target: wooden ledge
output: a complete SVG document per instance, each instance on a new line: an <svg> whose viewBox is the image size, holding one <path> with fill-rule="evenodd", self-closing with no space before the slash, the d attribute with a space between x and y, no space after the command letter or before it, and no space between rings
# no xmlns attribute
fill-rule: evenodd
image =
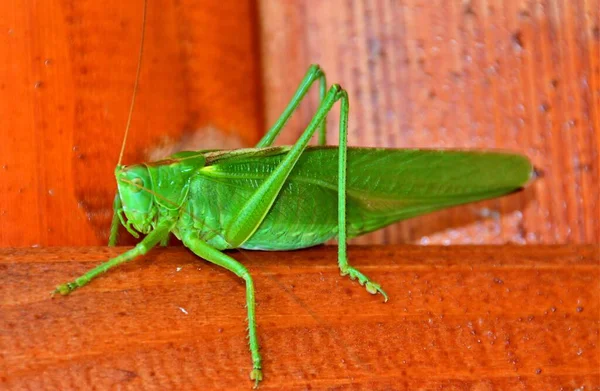
<svg viewBox="0 0 600 391"><path fill-rule="evenodd" d="M457 390L590 389L600 386L599 332L600 284L599 246L472 247L369 246L349 248L351 262L384 286L391 298L387 304L347 278L338 276L335 246L291 252L230 252L250 269L256 283L258 326L264 362L264 380L260 389L447 389ZM247 349L243 283L233 275L198 258L183 248L155 249L148 256L114 270L67 297L50 298L50 291L58 284L71 279L126 248L86 248L0 249L0 388L7 389L232 389L250 389L250 358Z"/></svg>

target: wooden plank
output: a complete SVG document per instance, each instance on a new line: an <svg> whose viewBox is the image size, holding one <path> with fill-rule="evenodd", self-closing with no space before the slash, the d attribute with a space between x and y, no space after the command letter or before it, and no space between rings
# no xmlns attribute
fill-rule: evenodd
<svg viewBox="0 0 600 391"><path fill-rule="evenodd" d="M0 246L63 245L97 245L106 243L115 189L114 168L117 162L132 94L141 36L143 2L62 1L43 0L0 3L0 88L0 127L2 134L0 145ZM263 127L255 4L249 0L226 2L216 0L180 1L148 1L148 19L140 86L124 163L130 164L156 158L182 148L240 147L258 141Z"/></svg>
<svg viewBox="0 0 600 391"><path fill-rule="evenodd" d="M349 251L353 263L382 284L391 296L386 304L350 280L339 276L334 246L291 252L231 252L248 267L256 282L258 326L264 361L264 390L329 389L431 389L466 390L595 389L600 387L599 356L600 267L598 246L459 247L354 246ZM244 287L241 281L226 271L201 261L183 248L153 250L146 257L109 272L68 297L49 297L54 286L125 250L121 248L0 249L0 389L124 389L249 389L250 362L245 335Z"/></svg>
<svg viewBox="0 0 600 391"><path fill-rule="evenodd" d="M515 196L441 212L393 227L355 241L397 243L401 242L434 243L597 243L600 237L600 225L593 216L599 216L600 104L600 2L596 0L561 1L553 0L424 1L420 0L382 1L262 1L260 6L266 117L269 124L277 117L309 64L318 62L325 69L330 82L338 82L348 90L350 98L349 145L356 146L505 149L527 154L546 175L526 192ZM282 143L291 143L314 113L317 103L314 99L300 109ZM330 140L335 143L337 118L330 118L331 129Z"/></svg>

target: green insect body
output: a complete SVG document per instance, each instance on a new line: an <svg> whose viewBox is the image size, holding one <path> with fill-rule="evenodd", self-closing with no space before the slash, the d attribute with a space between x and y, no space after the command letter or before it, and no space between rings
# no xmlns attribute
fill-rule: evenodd
<svg viewBox="0 0 600 391"><path fill-rule="evenodd" d="M346 240L378 229L401 220L443 208L500 196L523 188L534 176L532 165L525 156L509 153L449 150L348 148L346 144L349 105L346 92L337 84L326 90L325 75L318 66L312 65L309 69L298 90L281 117L255 148L228 151L220 150L181 152L161 161L130 166L117 166L115 173L118 187L110 243L114 246L119 222L135 235L139 232L147 235L137 246L99 266L71 282L59 286L55 292L67 294L115 266L144 254L159 243L165 243L171 232L197 255L234 273L246 282L249 340L253 367L250 376L257 386L263 376L256 329L254 288L252 278L245 267L222 250L234 248L273 250L300 249L320 244L338 237L338 262L341 273L359 281L369 293L387 295L380 286L349 264L346 252ZM276 147L270 146L311 86L319 81L321 100L317 112L294 146ZM324 146L326 135L325 118L337 100L341 103L338 147ZM320 146L308 146L310 139L318 130Z"/></svg>

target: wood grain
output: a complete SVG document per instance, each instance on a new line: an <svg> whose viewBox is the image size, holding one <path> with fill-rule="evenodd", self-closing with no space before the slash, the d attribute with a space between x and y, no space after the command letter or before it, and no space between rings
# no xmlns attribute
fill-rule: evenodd
<svg viewBox="0 0 600 391"><path fill-rule="evenodd" d="M526 193L442 212L408 222L356 241L363 242L468 243L597 243L600 239L599 168L600 130L600 2L596 0L476 0L454 1L393 0L275 1L262 0L260 4L266 118L269 123L278 116L309 63L319 63L326 71L330 82L338 82L348 90L350 98L349 145L392 147L506 149L526 154L545 175ZM316 110L315 94L313 100L300 109L283 143L292 143ZM335 142L337 118L331 118L330 142Z"/></svg>
<svg viewBox="0 0 600 391"><path fill-rule="evenodd" d="M264 361L264 390L336 389L559 390L591 390L600 388L599 314L600 252L598 246L461 247L355 246L348 251L354 264L385 286L391 298L386 305L349 279L338 276L335 247L323 247L294 252L235 252L231 254L247 265L256 282L258 326ZM12 390L120 389L124 390L193 389L250 389L250 363L245 336L244 286L235 276L198 259L182 248L156 250L145 257L108 273L68 297L49 297L54 286L125 250L99 248L0 249L0 388Z"/></svg>
<svg viewBox="0 0 600 391"><path fill-rule="evenodd" d="M114 174L132 94L141 36L143 2L43 0L0 3L0 54L4 59L0 64L0 200L0 246L65 245L106 244L115 190ZM147 28L139 90L124 162L130 164L164 156L175 149L225 147L237 148L257 141L263 128L256 7L252 1L225 2L216 0L178 1L148 1Z"/></svg>

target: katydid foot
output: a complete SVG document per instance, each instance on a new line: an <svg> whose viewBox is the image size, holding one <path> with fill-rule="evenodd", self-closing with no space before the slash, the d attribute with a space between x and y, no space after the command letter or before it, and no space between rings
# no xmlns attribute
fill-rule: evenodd
<svg viewBox="0 0 600 391"><path fill-rule="evenodd" d="M87 284L90 280L84 276L74 279L74 281L65 283L58 286L56 288L52 293L53 295L58 293L64 296L69 294L73 291Z"/></svg>
<svg viewBox="0 0 600 391"><path fill-rule="evenodd" d="M254 381L255 381L254 389L257 389L260 381L262 381L263 377L261 369L255 368L251 371L250 375L250 379Z"/></svg>
<svg viewBox="0 0 600 391"><path fill-rule="evenodd" d="M384 298L384 302L388 302L388 296L385 292L380 285L370 280L368 277L358 270L351 266L347 266L347 267L341 270L340 274L343 276L349 275L349 277L353 280L357 279L360 284L365 287L368 292L372 294L380 293Z"/></svg>

